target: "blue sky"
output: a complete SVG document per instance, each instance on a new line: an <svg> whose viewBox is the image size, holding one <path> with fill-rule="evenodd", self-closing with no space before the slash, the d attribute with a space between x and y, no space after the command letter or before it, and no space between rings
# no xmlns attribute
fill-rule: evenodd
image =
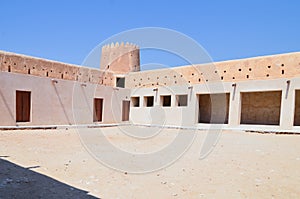
<svg viewBox="0 0 300 199"><path fill-rule="evenodd" d="M29 0L25 1L3 0L0 4L0 49L2 50L40 57L70 63L81 64L89 52L97 45L114 34L130 29L145 27L160 27L172 29L184 33L198 42L205 48L214 61L218 61L265 55L300 51L300 1L296 0L286 1L269 0L233 1L218 0L202 1L159 1L153 0L149 1L113 0L94 1L90 0L84 1L47 1ZM173 66L183 64L181 61L171 56L167 56L163 53L159 54L142 52L142 64L154 62Z"/></svg>

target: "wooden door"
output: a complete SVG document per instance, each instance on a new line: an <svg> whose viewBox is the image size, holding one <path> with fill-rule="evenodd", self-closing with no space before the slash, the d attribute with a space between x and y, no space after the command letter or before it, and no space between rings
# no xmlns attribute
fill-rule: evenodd
<svg viewBox="0 0 300 199"><path fill-rule="evenodd" d="M96 122L102 122L102 118L103 106L103 99L99 98L95 98L94 101L94 117L93 121Z"/></svg>
<svg viewBox="0 0 300 199"><path fill-rule="evenodd" d="M124 100L122 104L122 121L129 121L130 106L130 101Z"/></svg>
<svg viewBox="0 0 300 199"><path fill-rule="evenodd" d="M31 92L29 91L16 91L16 122L28 122L30 121L31 103Z"/></svg>

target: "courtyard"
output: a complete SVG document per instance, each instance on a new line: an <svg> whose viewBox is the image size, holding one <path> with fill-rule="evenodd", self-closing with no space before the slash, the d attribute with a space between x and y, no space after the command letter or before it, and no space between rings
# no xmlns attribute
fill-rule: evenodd
<svg viewBox="0 0 300 199"><path fill-rule="evenodd" d="M300 192L298 187L300 179L300 136L291 134L264 134L239 131L223 131L211 152L204 158L200 159L200 151L208 132L199 130L195 131L196 136L192 144L181 157L168 166L155 171L136 174L107 167L90 153L82 136L83 132L95 136L102 134L93 142L101 144L101 139L106 139L115 146L126 151L145 153L158 150L172 142L178 134L189 134L192 130L184 130L148 127L128 126L125 130L132 132L158 132L155 136L146 139L137 139L124 133L124 127L112 127L83 129L23 130L0 131L0 198L60 198L173 198L231 198L299 198ZM105 154L105 148L101 148Z"/></svg>

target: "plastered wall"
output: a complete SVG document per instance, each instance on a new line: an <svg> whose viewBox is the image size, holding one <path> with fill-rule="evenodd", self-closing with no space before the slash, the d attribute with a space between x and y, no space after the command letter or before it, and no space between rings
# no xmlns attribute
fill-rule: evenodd
<svg viewBox="0 0 300 199"><path fill-rule="evenodd" d="M11 53L0 52L0 109L2 113L0 117L0 126L62 125L71 124L93 124L93 98L104 98L103 123L120 123L122 119L122 100L129 100L133 96L139 97L139 107L131 107L130 114L130 122L138 124L168 125L207 128L206 124L199 123L199 115L209 119L208 99L204 100L204 113L199 108L199 95L227 93L226 102L229 106L229 110L226 110L226 123L225 128L250 129L267 129L284 131L297 130L294 124L299 126L300 116L299 93L294 90L300 90L300 53L294 53L231 61L216 63L209 65L190 66L168 69L130 73L125 76L125 89L112 87L115 83L115 78L118 74L107 71L86 68L73 65L19 55ZM32 109L30 122L16 124L15 95L16 90L31 91ZM187 106L180 107L176 105L176 95L188 95ZM161 107L161 96L171 95L171 106ZM154 96L154 107L145 107L144 100L146 96ZM265 126L272 123L271 127Z"/></svg>
<svg viewBox="0 0 300 199"><path fill-rule="evenodd" d="M295 94L295 90L300 90L300 78L294 78L286 79L265 80L254 80L250 83L245 81L239 82L233 86L233 82L225 82L221 84L211 84L207 85L203 84L194 85L191 87L184 86L156 87L158 89L148 88L141 88L131 89L131 97L139 97L139 107L131 107L130 116L130 121L135 124L164 125L190 127L195 126L200 129L220 128L220 124L222 124L222 129L231 129L261 131L300 132L300 128L294 125L294 111L299 115L299 94ZM188 95L188 105L183 107L178 107L175 102L175 95ZM161 106L161 96L171 95L171 107L166 107ZM154 107L145 107L144 97L154 96ZM208 106L209 102L214 102L213 106L220 110L226 110L221 112L215 111L215 115L211 114L212 108ZM228 125L222 121L216 122L216 127L211 120L212 118L217 119L222 118L228 121ZM201 96L204 102L202 105L202 111L199 107L201 105L199 100ZM216 99L221 98L221 103L217 100L210 100L213 95ZM199 116L205 119L203 122L199 121ZM299 121L299 119L297 115L295 121ZM243 97L246 92L249 96ZM227 107L223 104L230 104ZM224 112L226 113L224 118Z"/></svg>
<svg viewBox="0 0 300 199"><path fill-rule="evenodd" d="M51 79L42 77L22 74L18 73L0 72L0 108L1 112L0 117L0 126L31 126L54 125L60 125L93 124L93 98L104 98L103 113L103 123L117 123L121 122L121 102L130 98L128 89L120 89L115 91L113 87L87 83L86 83L58 79L55 83ZM16 123L16 90L31 92L31 107L30 122L26 122Z"/></svg>

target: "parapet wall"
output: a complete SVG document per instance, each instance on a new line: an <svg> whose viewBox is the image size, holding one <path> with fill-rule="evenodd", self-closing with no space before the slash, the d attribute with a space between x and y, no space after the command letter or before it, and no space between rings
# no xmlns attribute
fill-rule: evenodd
<svg viewBox="0 0 300 199"><path fill-rule="evenodd" d="M131 73L126 77L126 88L147 87L158 85L169 86L189 84L199 84L215 82L234 82L254 80L265 80L281 78L288 78L300 76L300 52L292 53L268 56L220 62L206 64L194 65L155 70Z"/></svg>
<svg viewBox="0 0 300 199"><path fill-rule="evenodd" d="M24 74L37 76L49 78L61 79L75 81L85 82L96 84L101 84L109 86L114 86L114 82L115 82L113 73L106 71L102 71L97 69L93 69L80 66L53 61L22 55L0 51L0 71L7 72Z"/></svg>
<svg viewBox="0 0 300 199"><path fill-rule="evenodd" d="M139 49L137 45L127 43L125 44L122 42L121 44L117 43L116 44L112 43L111 45L106 45L102 47L102 51L100 67L101 70L109 71L115 73L122 74L126 74L130 72L140 71L140 60Z"/></svg>

